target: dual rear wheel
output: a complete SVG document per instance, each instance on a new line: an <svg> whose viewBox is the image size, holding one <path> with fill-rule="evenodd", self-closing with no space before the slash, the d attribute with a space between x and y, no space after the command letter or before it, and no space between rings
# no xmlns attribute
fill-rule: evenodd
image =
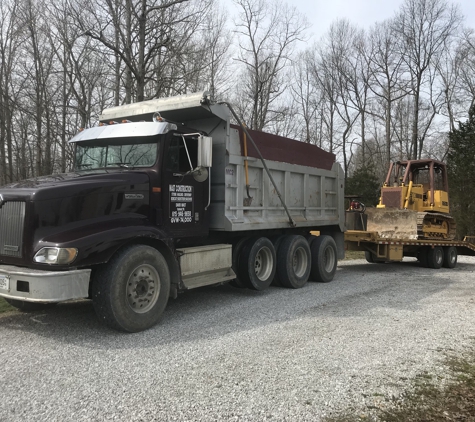
<svg viewBox="0 0 475 422"><path fill-rule="evenodd" d="M303 287L309 279L321 282L328 282L332 280L336 271L337 263L337 250L335 242L331 236L310 237L307 241L305 237L298 235L284 235L271 239L264 237L250 238L245 241L241 240L234 246L233 261L233 266L238 278L231 283L237 287L247 287L251 289L260 291L269 287L271 283L275 285L296 289Z"/></svg>
<svg viewBox="0 0 475 422"><path fill-rule="evenodd" d="M449 268L455 268L457 261L457 248L452 246L448 247L434 246L436 247L426 247L422 248L418 255L421 266L428 268L439 269L442 267Z"/></svg>

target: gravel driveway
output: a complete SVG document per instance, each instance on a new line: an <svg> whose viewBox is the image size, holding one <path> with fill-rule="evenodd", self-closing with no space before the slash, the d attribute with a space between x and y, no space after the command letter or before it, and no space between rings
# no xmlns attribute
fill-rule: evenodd
<svg viewBox="0 0 475 422"><path fill-rule="evenodd" d="M59 305L56 309L34 314L11 313L0 315L0 421L191 421L236 420L317 421L323 416L352 408L355 413L369 405L378 406L384 403L383 395L398 394L417 373L427 370L437 374L443 371L442 361L447 350L459 351L473 344L475 336L475 258L460 257L457 269L428 270L420 267L413 261L396 264L367 264L364 260L342 261L332 284L309 283L299 291L273 287L264 292L235 289L228 285L190 291L170 301L162 323L148 331L136 334L119 334L101 326L97 321L91 303L86 301Z"/></svg>

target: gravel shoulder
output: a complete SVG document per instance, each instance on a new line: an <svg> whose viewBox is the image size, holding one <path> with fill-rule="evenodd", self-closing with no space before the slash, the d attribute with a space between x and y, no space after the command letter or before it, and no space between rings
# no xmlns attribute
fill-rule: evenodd
<svg viewBox="0 0 475 422"><path fill-rule="evenodd" d="M146 421L158 420L179 421L241 420L314 421L352 408L356 414L369 406L385 406L383 396L399 395L417 374L426 371L443 376L443 360L447 352L462 352L475 343L475 257L460 257L456 269L428 270L411 261L395 264L367 264L365 260L341 261L334 281L328 284L308 283L303 289L293 290L273 287L264 292L235 289L228 285L190 291L170 301L162 323L148 331L136 334L119 334L102 327L96 319L91 303L87 301L59 305L54 309L34 314L8 313L0 315L0 421L89 421L93 420Z"/></svg>

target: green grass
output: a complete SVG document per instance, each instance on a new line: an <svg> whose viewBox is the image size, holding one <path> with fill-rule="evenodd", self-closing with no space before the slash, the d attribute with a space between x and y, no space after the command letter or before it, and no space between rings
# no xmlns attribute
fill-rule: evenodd
<svg viewBox="0 0 475 422"><path fill-rule="evenodd" d="M361 259L365 259L365 255L364 251L360 251L346 250L345 253L345 260Z"/></svg>
<svg viewBox="0 0 475 422"><path fill-rule="evenodd" d="M15 308L10 305L1 297L0 298L0 313L2 313L10 311L17 309Z"/></svg>
<svg viewBox="0 0 475 422"><path fill-rule="evenodd" d="M437 378L431 374L426 372L419 375L413 380L410 388L398 398L390 397L385 397L386 408L369 407L367 412L359 412L357 416L348 411L338 416L325 418L324 422L360 422L364 421L405 422L443 422L447 421L468 422L475 422L475 352L471 351L470 355L463 357L448 357L446 363L448 382L444 387L440 387Z"/></svg>

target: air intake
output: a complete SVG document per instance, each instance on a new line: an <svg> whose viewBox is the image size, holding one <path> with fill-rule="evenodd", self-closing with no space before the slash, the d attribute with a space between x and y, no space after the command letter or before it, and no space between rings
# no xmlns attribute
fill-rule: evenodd
<svg viewBox="0 0 475 422"><path fill-rule="evenodd" d="M11 202L5 202L0 208L0 255L21 258L22 256L23 230L24 228L25 210L25 202L19 202L13 201Z"/></svg>

